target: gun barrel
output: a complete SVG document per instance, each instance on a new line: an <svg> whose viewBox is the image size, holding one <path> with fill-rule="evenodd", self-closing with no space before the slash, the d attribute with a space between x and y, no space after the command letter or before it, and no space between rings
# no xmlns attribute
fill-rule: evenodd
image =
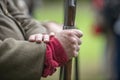
<svg viewBox="0 0 120 80"><path fill-rule="evenodd" d="M74 24L75 24L75 16L76 16L76 0L65 0L65 3L64 6L65 6L65 9L64 9L64 26L63 26L63 29L73 29L73 28L76 28L74 27L75 25ZM63 74L61 75L62 77L61 79L63 79L63 80L71 80L71 75L72 75L72 60L69 61L64 67L62 67L63 72L61 71L61 74ZM62 76L62 75L64 75ZM64 76L64 77L63 77Z"/></svg>
<svg viewBox="0 0 120 80"><path fill-rule="evenodd" d="M65 4L63 5L65 5L64 14L64 26L74 26L76 13L76 0L65 0ZM65 27L64 27L64 29L69 29Z"/></svg>

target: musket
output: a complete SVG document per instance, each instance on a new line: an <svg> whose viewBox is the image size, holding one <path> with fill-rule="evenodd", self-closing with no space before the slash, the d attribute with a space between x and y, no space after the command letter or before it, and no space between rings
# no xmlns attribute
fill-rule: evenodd
<svg viewBox="0 0 120 80"><path fill-rule="evenodd" d="M65 0L64 9L64 24L63 29L75 29L75 23L76 9L76 0ZM61 67L60 72L60 76L59 80L71 80L72 72L72 60L68 61L68 62L65 66ZM79 74L76 72L80 72L78 70L78 60L76 57L75 62L75 67L76 65L75 69L75 73L76 77L75 80L76 80L80 79L78 78Z"/></svg>

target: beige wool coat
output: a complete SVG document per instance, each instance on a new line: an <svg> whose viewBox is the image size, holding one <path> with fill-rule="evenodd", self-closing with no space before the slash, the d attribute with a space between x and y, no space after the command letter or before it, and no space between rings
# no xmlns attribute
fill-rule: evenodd
<svg viewBox="0 0 120 80"><path fill-rule="evenodd" d="M12 1L13 0L0 0L0 80L40 80L40 79L42 72L44 64L44 60L46 48L46 45L43 43L40 44L29 42L28 39L30 35L38 33L46 33L46 31L44 27L39 23L23 13L19 11Z"/></svg>

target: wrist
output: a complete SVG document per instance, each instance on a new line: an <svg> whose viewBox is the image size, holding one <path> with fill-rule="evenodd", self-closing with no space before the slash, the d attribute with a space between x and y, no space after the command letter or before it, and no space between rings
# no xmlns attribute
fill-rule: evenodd
<svg viewBox="0 0 120 80"><path fill-rule="evenodd" d="M53 57L55 60L56 61L60 64L58 65L61 66L65 64L69 59L66 53L66 52L61 44L57 38L54 37L50 40L54 41L52 43L54 46L54 51L56 52L53 53Z"/></svg>
<svg viewBox="0 0 120 80"><path fill-rule="evenodd" d="M52 75L56 70L56 68L63 65L68 61L68 57L67 57L66 53L63 48L59 42L55 37L51 37L50 40L51 41L47 43L47 47L46 51L45 60L44 68L42 76L45 77L49 76L47 75Z"/></svg>

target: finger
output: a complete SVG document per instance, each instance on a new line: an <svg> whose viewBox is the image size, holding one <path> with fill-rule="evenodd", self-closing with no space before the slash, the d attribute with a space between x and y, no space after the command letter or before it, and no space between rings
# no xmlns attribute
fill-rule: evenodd
<svg viewBox="0 0 120 80"><path fill-rule="evenodd" d="M78 45L81 45L82 44L82 40L78 38L77 37Z"/></svg>
<svg viewBox="0 0 120 80"><path fill-rule="evenodd" d="M80 46L78 46L76 50L78 53L80 49Z"/></svg>
<svg viewBox="0 0 120 80"><path fill-rule="evenodd" d="M83 36L83 32L79 30L75 29L73 30L75 35L79 38Z"/></svg>
<svg viewBox="0 0 120 80"><path fill-rule="evenodd" d="M45 33L43 40L45 43L49 42L50 40L50 36L46 34Z"/></svg>
<svg viewBox="0 0 120 80"><path fill-rule="evenodd" d="M43 35L41 34L37 34L35 37L36 42L41 43L43 38Z"/></svg>
<svg viewBox="0 0 120 80"><path fill-rule="evenodd" d="M78 52L75 51L73 55L75 56L73 57L77 57L78 56Z"/></svg>
<svg viewBox="0 0 120 80"><path fill-rule="evenodd" d="M29 38L30 43L31 42L35 42L35 35L31 35Z"/></svg>
<svg viewBox="0 0 120 80"><path fill-rule="evenodd" d="M80 45L82 44L82 40L76 36L74 35L75 40L76 38L76 42L79 46Z"/></svg>

